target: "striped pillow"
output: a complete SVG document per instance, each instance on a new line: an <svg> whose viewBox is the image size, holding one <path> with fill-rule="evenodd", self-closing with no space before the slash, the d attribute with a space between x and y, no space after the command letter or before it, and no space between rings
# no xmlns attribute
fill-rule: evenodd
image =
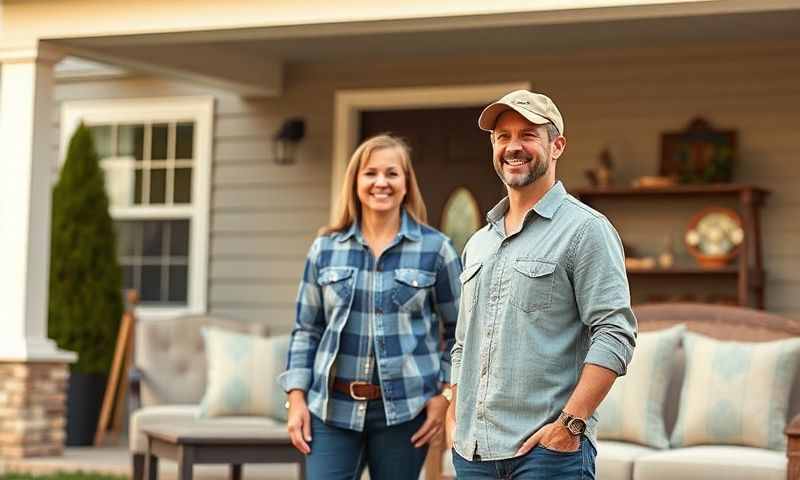
<svg viewBox="0 0 800 480"><path fill-rule="evenodd" d="M768 342L748 343L716 340L699 334L687 333L684 342L687 360L677 422L670 443L675 447L705 444L729 444L783 450L787 447L784 430L792 385L800 359L800 338Z"/></svg>
<svg viewBox="0 0 800 480"><path fill-rule="evenodd" d="M264 416L286 421L286 412L284 407L285 395L276 382L277 377L283 369L288 350L289 339L288 335L265 338L260 336L237 333L216 328L204 328L203 333L207 362L207 377L206 390L197 417L237 416Z"/></svg>
<svg viewBox="0 0 800 480"><path fill-rule="evenodd" d="M661 449L670 447L664 421L664 403L672 373L676 350L679 346L686 327L682 324L667 329L658 331L642 333L638 336L633 357L625 376L618 378L597 411L599 439L625 441Z"/></svg>

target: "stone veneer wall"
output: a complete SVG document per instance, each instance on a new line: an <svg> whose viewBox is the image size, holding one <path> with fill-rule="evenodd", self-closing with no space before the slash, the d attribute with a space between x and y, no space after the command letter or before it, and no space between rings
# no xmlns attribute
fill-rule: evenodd
<svg viewBox="0 0 800 480"><path fill-rule="evenodd" d="M68 365L63 363L9 362L0 361L0 459L9 459L40 456L56 456L63 454L66 420L66 393L69 376Z"/></svg>

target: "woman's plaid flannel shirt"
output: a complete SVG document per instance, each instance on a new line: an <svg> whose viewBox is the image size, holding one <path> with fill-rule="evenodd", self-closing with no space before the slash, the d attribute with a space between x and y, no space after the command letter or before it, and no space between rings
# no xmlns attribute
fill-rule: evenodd
<svg viewBox="0 0 800 480"><path fill-rule="evenodd" d="M363 430L367 403L331 394L330 386L334 377L346 381L372 381L376 363L383 394L387 425L399 424L413 419L424 409L426 402L440 391L441 383L450 383L450 350L453 344L459 305L461 261L449 239L433 228L418 224L403 210L399 234L376 260L371 253L356 223L346 231L318 237L310 248L298 294L296 321L289 350L287 369L278 380L284 390L300 389L306 391L309 410L328 424L359 431Z"/></svg>

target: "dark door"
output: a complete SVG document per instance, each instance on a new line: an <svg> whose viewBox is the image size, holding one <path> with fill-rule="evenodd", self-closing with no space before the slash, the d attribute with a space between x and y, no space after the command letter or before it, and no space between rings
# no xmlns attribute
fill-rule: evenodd
<svg viewBox="0 0 800 480"><path fill-rule="evenodd" d="M458 187L465 187L475 196L480 212L480 225L485 224L485 213L505 195L505 191L491 164L491 150L488 134L477 127L477 120L482 107L398 110L365 112L361 113L361 140L377 134L388 132L403 138L410 144L412 160L422 194L428 208L429 224L440 229L443 208L450 194Z"/></svg>

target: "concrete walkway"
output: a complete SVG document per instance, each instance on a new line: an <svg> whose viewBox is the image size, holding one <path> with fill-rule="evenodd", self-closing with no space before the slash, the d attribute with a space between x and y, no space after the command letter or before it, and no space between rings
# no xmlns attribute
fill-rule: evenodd
<svg viewBox="0 0 800 480"><path fill-rule="evenodd" d="M77 447L65 449L64 455L60 457L46 457L11 460L0 459L0 476L5 472L15 472L35 474L47 474L59 472L75 472L79 471L114 475L130 478L131 472L129 450L125 447ZM292 480L299 479L299 473L296 465L244 465L243 480ZM204 465L195 467L195 478L199 480L228 480L229 471L227 466ZM159 478L163 480L175 480L177 476L177 464L168 460L160 460Z"/></svg>

